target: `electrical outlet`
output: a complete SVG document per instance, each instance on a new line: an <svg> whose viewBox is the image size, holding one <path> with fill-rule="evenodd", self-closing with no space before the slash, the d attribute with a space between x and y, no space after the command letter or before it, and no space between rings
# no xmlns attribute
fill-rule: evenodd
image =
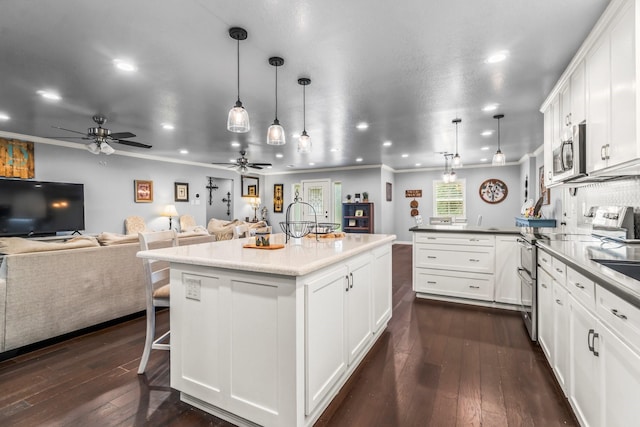
<svg viewBox="0 0 640 427"><path fill-rule="evenodd" d="M196 279L192 278L185 278L185 282L186 298L189 299L200 301L201 280Z"/></svg>

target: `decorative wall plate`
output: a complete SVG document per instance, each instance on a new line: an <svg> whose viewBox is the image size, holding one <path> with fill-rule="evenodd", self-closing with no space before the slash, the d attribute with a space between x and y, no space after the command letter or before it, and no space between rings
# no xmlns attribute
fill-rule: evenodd
<svg viewBox="0 0 640 427"><path fill-rule="evenodd" d="M419 205L418 201L414 199L410 203L410 207L415 209L415 207L416 209Z"/></svg>
<svg viewBox="0 0 640 427"><path fill-rule="evenodd" d="M503 181L499 179L486 179L480 186L479 190L479 194L482 200L488 203L492 204L496 204L501 202L507 197L508 191L507 185Z"/></svg>

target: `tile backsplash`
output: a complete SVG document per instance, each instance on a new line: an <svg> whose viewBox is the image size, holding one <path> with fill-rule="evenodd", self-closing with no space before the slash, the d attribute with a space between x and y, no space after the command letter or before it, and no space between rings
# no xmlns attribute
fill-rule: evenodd
<svg viewBox="0 0 640 427"><path fill-rule="evenodd" d="M591 206L605 206L609 205L622 206L633 206L636 219L636 224L640 224L640 177L629 177L631 178L616 181L599 183L579 188L576 196L577 200L577 226L585 226L589 224L589 219L584 216L588 211ZM639 230L636 230L636 236L639 236Z"/></svg>

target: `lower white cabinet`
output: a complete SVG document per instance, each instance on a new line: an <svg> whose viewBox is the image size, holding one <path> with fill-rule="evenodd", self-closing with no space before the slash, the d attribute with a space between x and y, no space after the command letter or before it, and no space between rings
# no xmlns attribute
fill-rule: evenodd
<svg viewBox="0 0 640 427"><path fill-rule="evenodd" d="M350 364L359 356L371 339L372 332L371 317L371 296L372 290L371 281L371 259L369 255L365 255L357 258L347 264L348 274L345 278L348 282L348 287L345 287L346 293L346 309L345 313L346 317L347 337L348 363Z"/></svg>
<svg viewBox="0 0 640 427"><path fill-rule="evenodd" d="M538 341L548 360L552 362L552 355L551 351L554 341L553 314L553 281L550 275L542 268L538 268L537 272L538 290L537 300L538 312Z"/></svg>
<svg viewBox="0 0 640 427"><path fill-rule="evenodd" d="M495 265L495 276L494 301L507 304L520 305L521 301L521 293L520 280L517 273L517 269L519 262L519 247L517 242L518 236L507 236L497 235L495 239L495 250L496 254Z"/></svg>
<svg viewBox="0 0 640 427"><path fill-rule="evenodd" d="M373 332L376 333L380 331L382 327L386 325L391 316L392 310L392 289L389 285L392 281L392 256L391 247L386 246L373 251L373 256L372 299L372 322Z"/></svg>
<svg viewBox="0 0 640 427"><path fill-rule="evenodd" d="M568 380L570 372L569 345L569 317L568 290L557 281L553 281L553 328L554 332L552 353L553 361L552 366L557 379L563 391L567 394L568 388Z"/></svg>

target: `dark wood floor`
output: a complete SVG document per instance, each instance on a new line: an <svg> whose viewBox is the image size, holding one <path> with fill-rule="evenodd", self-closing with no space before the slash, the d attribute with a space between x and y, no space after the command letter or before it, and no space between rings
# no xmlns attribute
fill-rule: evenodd
<svg viewBox="0 0 640 427"><path fill-rule="evenodd" d="M318 426L571 426L578 425L555 382L539 347L529 342L518 313L476 308L462 305L416 300L411 289L411 245L393 245L393 317L387 329L366 360L318 422ZM144 318L133 320L0 362L0 426L229 426L229 424L181 402L177 392L169 388L168 352L153 351L145 376L138 376L136 372L144 338ZM161 313L160 327L168 328L168 313Z"/></svg>

